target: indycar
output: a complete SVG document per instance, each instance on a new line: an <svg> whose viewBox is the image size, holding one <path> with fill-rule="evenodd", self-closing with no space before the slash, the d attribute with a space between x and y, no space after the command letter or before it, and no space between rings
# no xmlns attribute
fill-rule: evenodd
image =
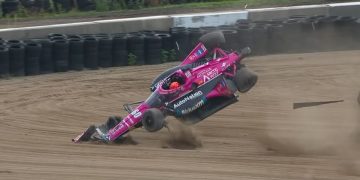
<svg viewBox="0 0 360 180"><path fill-rule="evenodd" d="M224 34L220 31L216 31L204 35L199 39L199 43L181 63L181 64L167 70L154 79L150 86L151 95L144 101L124 105L124 108L129 114L124 118L113 116L108 119L106 123L97 126L92 125L72 141L76 143L87 141L101 141L107 143L120 141L126 137L131 130L141 127L150 132L156 132L167 126L166 116L173 116L177 119L185 123L194 124L203 120L222 109L238 101L238 92L245 93L252 89L258 80L258 76L241 62L243 58L251 53L250 48L245 48L240 52L232 51L226 51L220 48L225 42ZM174 88L169 86L175 81L179 86Z"/></svg>

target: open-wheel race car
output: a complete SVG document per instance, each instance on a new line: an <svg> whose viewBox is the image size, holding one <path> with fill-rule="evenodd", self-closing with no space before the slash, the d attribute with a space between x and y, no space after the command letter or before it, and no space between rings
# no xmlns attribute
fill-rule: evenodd
<svg viewBox="0 0 360 180"><path fill-rule="evenodd" d="M98 126L92 125L83 133L73 139L73 142L92 141L98 141L109 142L118 141L124 138L129 131L141 127L150 132L156 132L166 126L165 118L168 116L173 116L177 119L186 123L193 124L197 123L201 121L220 110L238 101L237 91L244 93L250 90L256 83L258 78L257 75L240 62L240 61L250 53L250 48L245 48L239 53L235 51L226 51L220 48L220 45L225 43L225 38L221 31L217 31L203 35L199 40L199 43L190 53L181 64L164 72L154 79L150 87L152 93L145 101L131 104L125 104L124 108L129 114L123 119L119 117L110 117L106 123Z"/></svg>

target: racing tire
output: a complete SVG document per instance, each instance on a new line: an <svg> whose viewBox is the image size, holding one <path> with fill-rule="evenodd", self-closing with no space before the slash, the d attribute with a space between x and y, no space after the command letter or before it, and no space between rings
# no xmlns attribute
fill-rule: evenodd
<svg viewBox="0 0 360 180"><path fill-rule="evenodd" d="M5 75L5 77L9 75L9 49L5 46L1 46L0 44L0 77L4 77Z"/></svg>
<svg viewBox="0 0 360 180"><path fill-rule="evenodd" d="M253 86L257 83L258 77L253 71L248 68L244 66L240 66L237 71L234 77L234 82L239 92L244 93L248 92Z"/></svg>
<svg viewBox="0 0 360 180"><path fill-rule="evenodd" d="M165 123L165 117L163 113L160 110L153 108L148 110L143 114L142 120L142 124L145 129L150 132L155 132L160 130L164 127Z"/></svg>
<svg viewBox="0 0 360 180"><path fill-rule="evenodd" d="M208 33L204 35L199 38L199 41L204 44L205 47L210 51L217 47L220 47L226 43L224 35L221 31L213 31L215 32Z"/></svg>
<svg viewBox="0 0 360 180"><path fill-rule="evenodd" d="M24 63L25 65L25 47L21 44L14 44L9 46L9 61L10 75L15 76L24 76L25 74Z"/></svg>
<svg viewBox="0 0 360 180"><path fill-rule="evenodd" d="M41 56L39 61L40 71L41 74L45 74L54 72L53 60L52 56L53 48L53 42L48 39L36 39L33 41L40 43L42 47Z"/></svg>
<svg viewBox="0 0 360 180"><path fill-rule="evenodd" d="M103 68L111 67L112 65L113 58L112 53L113 43L113 39L111 38L107 35L103 35L99 34L98 39L98 65Z"/></svg>
<svg viewBox="0 0 360 180"><path fill-rule="evenodd" d="M69 69L72 70L76 70L78 71L83 70L84 66L84 43L82 39L72 38L70 39L69 40Z"/></svg>
<svg viewBox="0 0 360 180"><path fill-rule="evenodd" d="M36 75L40 74L40 67L39 63L41 56L42 47L41 44L34 41L29 41L25 43L25 65L24 63L25 73L27 75Z"/></svg>

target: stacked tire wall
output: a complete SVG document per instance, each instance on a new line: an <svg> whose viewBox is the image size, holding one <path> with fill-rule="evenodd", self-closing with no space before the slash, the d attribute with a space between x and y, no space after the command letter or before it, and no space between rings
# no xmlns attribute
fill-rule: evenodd
<svg viewBox="0 0 360 180"><path fill-rule="evenodd" d="M169 32L159 31L145 31L129 33L101 34L50 34L46 37L38 39L14 40L5 40L0 38L0 77L14 76L35 75L56 72L63 72L71 70L79 71L85 69L94 70L94 69L133 65L158 64L169 61L182 61L197 43L197 39L204 34L214 31L222 31L227 41L222 49L239 51L248 46L252 48L253 55L261 55L285 53L303 53L325 51L360 49L360 20L352 17L324 16L315 16L309 17L295 16L288 19L280 20L250 22L242 20L232 26L206 27L194 28L176 27L170 28Z"/></svg>

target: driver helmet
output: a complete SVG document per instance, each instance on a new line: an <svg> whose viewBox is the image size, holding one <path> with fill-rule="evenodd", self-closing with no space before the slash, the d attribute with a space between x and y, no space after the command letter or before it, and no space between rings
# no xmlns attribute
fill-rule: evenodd
<svg viewBox="0 0 360 180"><path fill-rule="evenodd" d="M180 87L180 83L175 81L170 84L170 89L176 89Z"/></svg>

